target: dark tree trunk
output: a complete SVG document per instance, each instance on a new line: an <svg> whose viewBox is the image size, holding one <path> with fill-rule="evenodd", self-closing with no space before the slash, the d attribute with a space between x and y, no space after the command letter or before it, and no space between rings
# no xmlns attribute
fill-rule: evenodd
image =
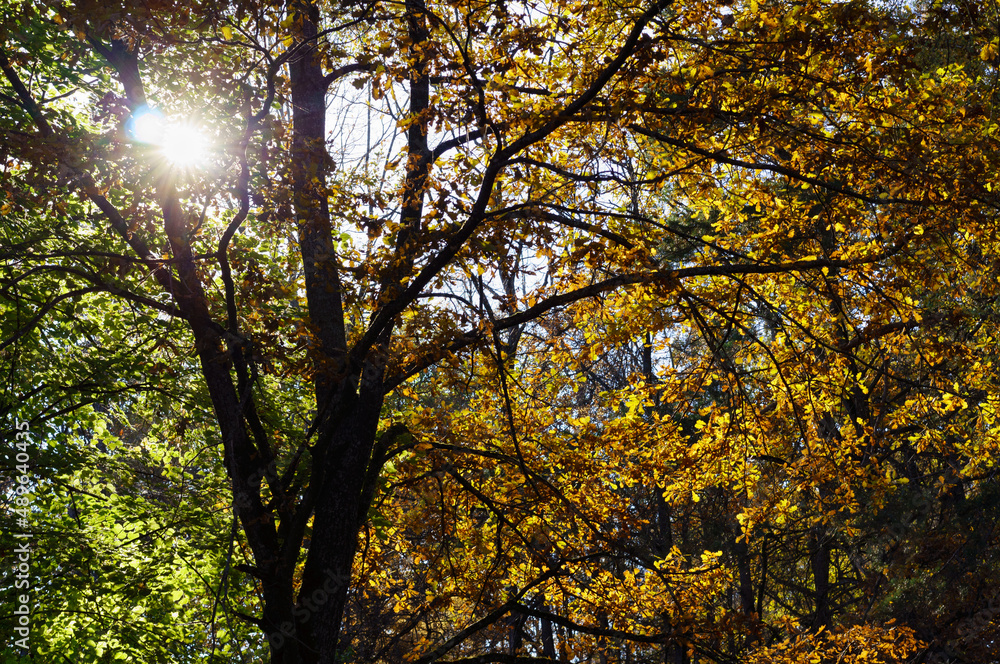
<svg viewBox="0 0 1000 664"><path fill-rule="evenodd" d="M391 323L380 332L373 347L355 355L348 355L338 259L334 248L325 179L331 163L324 144L327 84L313 42L321 19L316 4L302 2L295 5L301 27L298 38L306 44L289 63L293 113L292 181L295 211L305 272L309 316L318 337L313 353L317 410L316 439L312 456L312 474L295 518L300 532L311 514L315 517L300 590L292 611L295 624L283 626L294 635L273 651L274 664L332 664L345 660L341 631L360 530L364 524L383 459L375 444L384 395L384 364L380 358L394 331ZM380 282L383 303L397 296L413 262L412 246L419 236L424 192L431 156L427 144L425 111L429 102L429 83L424 64L425 56L418 56L410 80L410 110L415 120L407 132L409 159L401 213L401 229L396 239L397 259ZM427 37L425 10L420 0L406 2L408 28L416 54ZM283 558L293 565L300 540L290 528Z"/></svg>
<svg viewBox="0 0 1000 664"><path fill-rule="evenodd" d="M286 621L277 626L282 638L272 639L273 664L309 664L335 662L357 540L364 482L373 446L382 400L380 367L365 367L364 387L359 384L361 368L348 365L339 260L335 251L326 187L331 161L326 149L326 94L328 84L315 46L321 12L312 2L296 2L291 6L299 31L295 38L303 44L289 64L293 114L291 164L293 202L304 269L309 317L317 342L311 351L315 379L316 418L310 482L303 494L293 524L284 530L283 561L292 573L309 515L315 516L300 592L291 607L291 625L284 610L279 613Z"/></svg>
<svg viewBox="0 0 1000 664"><path fill-rule="evenodd" d="M814 583L814 607L813 628L828 627L831 616L829 602L830 584L830 572L832 540L824 527L818 526L810 530L810 562Z"/></svg>
<svg viewBox="0 0 1000 664"><path fill-rule="evenodd" d="M541 618L541 636L543 653L543 657L553 660L557 657L556 653L552 622L546 618Z"/></svg>
<svg viewBox="0 0 1000 664"><path fill-rule="evenodd" d="M735 525L733 550L736 561L739 579L740 605L741 610L749 619L754 613L755 596L750 562L750 550L746 539L741 539L742 535L739 525Z"/></svg>

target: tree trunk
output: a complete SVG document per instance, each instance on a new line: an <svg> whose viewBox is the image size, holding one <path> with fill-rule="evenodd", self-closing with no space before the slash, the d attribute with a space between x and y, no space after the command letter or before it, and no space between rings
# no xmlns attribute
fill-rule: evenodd
<svg viewBox="0 0 1000 664"><path fill-rule="evenodd" d="M830 571L832 540L824 527L818 526L810 529L810 562L814 583L814 609L813 626L816 630L822 627L828 627L831 615L829 603L830 581Z"/></svg>
<svg viewBox="0 0 1000 664"><path fill-rule="evenodd" d="M557 659L552 624L551 620L542 617L541 622L541 639L542 643L543 657L553 660ZM543 605L543 610L546 610Z"/></svg>

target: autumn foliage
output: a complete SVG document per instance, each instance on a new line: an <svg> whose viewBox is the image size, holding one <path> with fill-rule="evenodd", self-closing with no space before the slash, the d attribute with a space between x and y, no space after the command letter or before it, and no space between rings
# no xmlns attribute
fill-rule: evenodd
<svg viewBox="0 0 1000 664"><path fill-rule="evenodd" d="M305 664L344 662L564 663L986 662L997 656L1000 489L994 465L1000 451L1000 198L993 192L999 158L997 104L1000 14L986 3L740 0L490 2L438 0L131 2L0 0L0 360L7 378L0 415L5 440L20 420L31 424L36 651L43 660ZM154 137L138 126L150 111L167 123ZM5 554L17 518L4 504Z"/></svg>

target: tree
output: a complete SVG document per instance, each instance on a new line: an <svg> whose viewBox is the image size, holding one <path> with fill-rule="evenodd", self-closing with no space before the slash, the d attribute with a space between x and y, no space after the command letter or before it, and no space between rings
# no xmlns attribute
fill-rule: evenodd
<svg viewBox="0 0 1000 664"><path fill-rule="evenodd" d="M36 449L38 537L76 531L81 545L54 544L47 584L113 598L103 609L112 635L80 656L226 661L216 613L230 617L229 638L263 647L274 664L374 661L771 661L812 655L854 661L940 652L956 624L979 611L996 576L992 564L969 577L972 555L994 555L994 536L971 537L963 499L994 509L996 232L994 86L997 45L985 28L964 39L940 39L959 17L973 26L995 25L997 16L963 6L891 7L865 2L563 2L536 4L426 2L46 3L8 0L2 19L3 241L3 356L11 373L7 404L46 443ZM951 619L893 605L899 597L937 598L949 585L906 590L893 554L936 568L961 598ZM884 533L886 515L908 519L912 496L957 517ZM44 629L67 642L77 637L68 606L50 600ZM136 571L101 586L93 558L112 551ZM113 535L96 549L93 533L98 515L111 517ZM166 629L173 606L193 625L184 635ZM215 145L197 164L196 126ZM192 558L184 573L163 568ZM168 548L164 528L184 543Z"/></svg>

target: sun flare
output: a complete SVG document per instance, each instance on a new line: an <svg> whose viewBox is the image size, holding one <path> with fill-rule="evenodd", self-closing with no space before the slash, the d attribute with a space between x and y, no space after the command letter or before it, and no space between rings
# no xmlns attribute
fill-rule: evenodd
<svg viewBox="0 0 1000 664"><path fill-rule="evenodd" d="M156 148L157 152L175 166L191 168L204 164L209 157L211 142L202 132L189 124L169 121L160 111L148 109L135 114L130 122L129 133L134 141Z"/></svg>
<svg viewBox="0 0 1000 664"><path fill-rule="evenodd" d="M185 125L173 125L166 128L161 146L161 151L165 158L176 165L195 166L203 163L207 160L208 154L209 142L205 136L195 128Z"/></svg>

